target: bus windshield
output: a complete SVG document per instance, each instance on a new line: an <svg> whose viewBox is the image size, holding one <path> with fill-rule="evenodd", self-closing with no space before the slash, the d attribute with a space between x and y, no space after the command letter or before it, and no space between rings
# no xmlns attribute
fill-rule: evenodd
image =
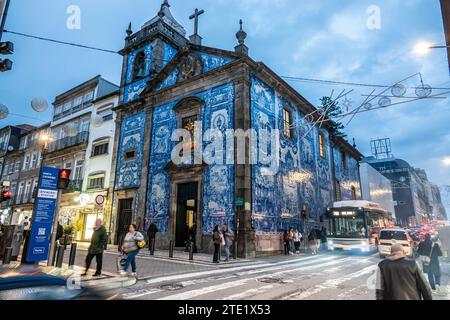
<svg viewBox="0 0 450 320"><path fill-rule="evenodd" d="M329 236L339 238L367 238L367 230L363 212L334 212L330 220Z"/></svg>

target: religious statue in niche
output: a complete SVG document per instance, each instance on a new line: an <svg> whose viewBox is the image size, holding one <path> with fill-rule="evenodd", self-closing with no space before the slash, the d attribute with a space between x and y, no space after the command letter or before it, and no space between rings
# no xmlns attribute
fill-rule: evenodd
<svg viewBox="0 0 450 320"><path fill-rule="evenodd" d="M133 65L133 81L137 81L144 78L145 77L146 69L146 55L144 51L140 51L136 56Z"/></svg>
<svg viewBox="0 0 450 320"><path fill-rule="evenodd" d="M178 82L186 80L198 75L201 73L202 67L200 59L195 55L195 54L191 53L186 56L182 58L179 67Z"/></svg>

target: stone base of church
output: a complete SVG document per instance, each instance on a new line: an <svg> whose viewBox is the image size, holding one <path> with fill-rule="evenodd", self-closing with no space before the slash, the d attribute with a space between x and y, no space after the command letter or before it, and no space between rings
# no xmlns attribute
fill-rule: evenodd
<svg viewBox="0 0 450 320"><path fill-rule="evenodd" d="M263 256L270 256L282 254L284 251L284 245L282 237L282 234L258 234L258 232L255 236L256 256L260 257Z"/></svg>

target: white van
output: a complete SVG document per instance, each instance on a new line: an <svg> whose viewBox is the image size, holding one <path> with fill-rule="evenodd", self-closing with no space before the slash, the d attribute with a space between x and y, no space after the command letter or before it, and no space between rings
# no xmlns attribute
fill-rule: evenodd
<svg viewBox="0 0 450 320"><path fill-rule="evenodd" d="M383 258L391 253L391 247L394 243L401 244L404 248L405 252L408 257L413 258L415 250L415 244L413 240L410 236L407 231L399 228L395 228L393 229L381 229L379 236L379 242L378 249L380 258Z"/></svg>

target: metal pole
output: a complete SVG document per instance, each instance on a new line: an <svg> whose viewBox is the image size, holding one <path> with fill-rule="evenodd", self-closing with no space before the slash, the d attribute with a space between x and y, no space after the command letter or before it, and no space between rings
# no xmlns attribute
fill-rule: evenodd
<svg viewBox="0 0 450 320"><path fill-rule="evenodd" d="M57 268L61 268L63 263L64 255L65 249L64 251L64 246L60 246L62 245L58 246L56 262L56 266Z"/></svg>
<svg viewBox="0 0 450 320"><path fill-rule="evenodd" d="M3 258L3 263L1 264L5 265L10 264L12 256L12 252L13 248L12 247L9 247L5 248L5 250Z"/></svg>
<svg viewBox="0 0 450 320"><path fill-rule="evenodd" d="M193 253L193 249L194 243L191 241L190 240L189 247L189 260L192 261L194 260L193 255L194 257Z"/></svg>
<svg viewBox="0 0 450 320"><path fill-rule="evenodd" d="M173 255L174 245L172 240L170 240L169 247L169 258L173 258Z"/></svg>
<svg viewBox="0 0 450 320"><path fill-rule="evenodd" d="M50 246L49 252L49 256L47 264L49 267L54 257L54 252L56 244L57 238L56 240L57 229L59 218L59 213L61 204L62 196L62 190L60 189L58 190L57 201L57 206L56 206L54 215L52 231Z"/></svg>
<svg viewBox="0 0 450 320"><path fill-rule="evenodd" d="M5 10L3 14L2 22L0 26L0 41L2 40L2 36L3 34L6 21L8 10L9 10L10 0L6 0Z"/></svg>
<svg viewBox="0 0 450 320"><path fill-rule="evenodd" d="M71 245L69 261L69 267L74 265L75 263L76 254L77 248L77 243L72 243Z"/></svg>
<svg viewBox="0 0 450 320"><path fill-rule="evenodd" d="M57 253L58 246L55 245L53 251L53 256L51 260L51 266L55 266L56 261Z"/></svg>

